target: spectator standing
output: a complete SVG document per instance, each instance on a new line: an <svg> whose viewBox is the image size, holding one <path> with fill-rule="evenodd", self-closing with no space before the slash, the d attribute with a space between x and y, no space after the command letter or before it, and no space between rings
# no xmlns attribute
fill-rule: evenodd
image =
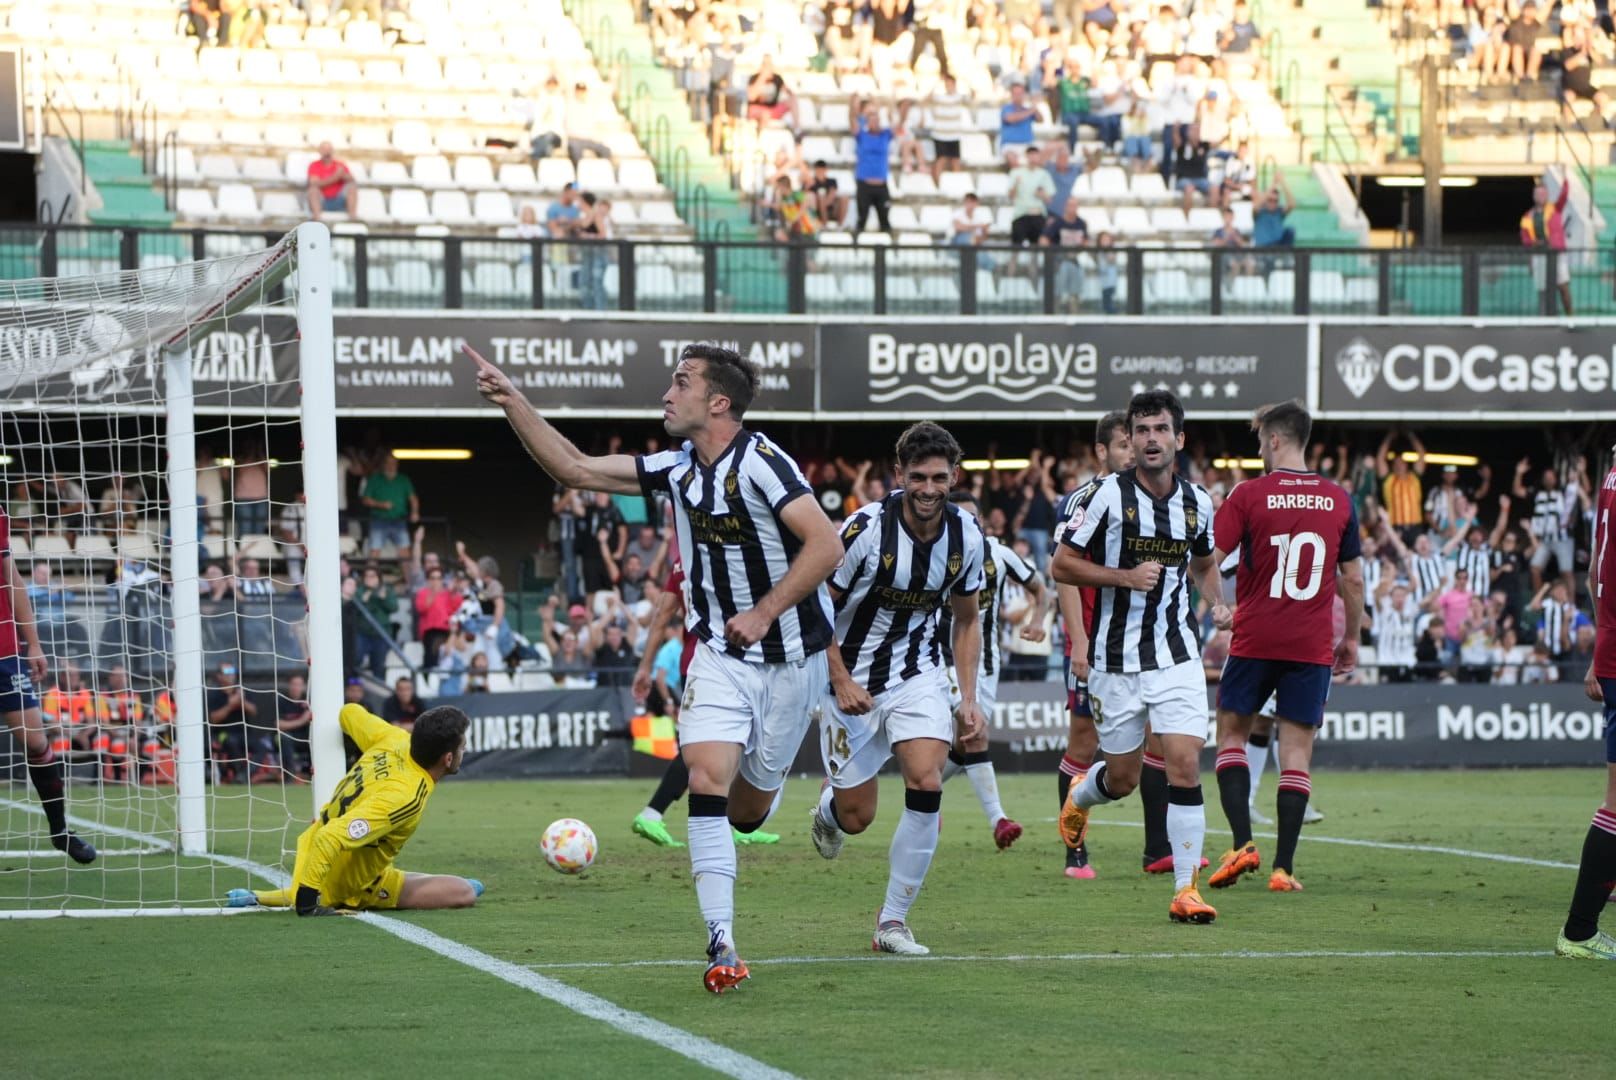
<svg viewBox="0 0 1616 1080"><path fill-rule="evenodd" d="M366 477L361 488L361 501L370 511L369 548L372 556L382 555L385 546L392 545L397 551L410 544L409 524L420 519L420 503L413 484L408 475L400 473L397 460L390 450L383 455L380 470Z"/></svg>
<svg viewBox="0 0 1616 1080"><path fill-rule="evenodd" d="M1035 449L1031 453L1031 464L1023 474L1022 498L1012 526L1019 541L1026 542L1029 551L1017 553L1035 564L1040 574L1048 573L1053 531L1056 524L1056 506L1060 498L1054 478L1055 457Z"/></svg>
<svg viewBox="0 0 1616 1080"><path fill-rule="evenodd" d="M1275 170L1275 184L1263 194L1262 200L1253 213L1252 245L1258 248L1293 247L1295 243L1295 230L1285 222L1294 205L1294 201L1282 173Z"/></svg>
<svg viewBox="0 0 1616 1080"><path fill-rule="evenodd" d="M570 240L575 238L582 214L582 209L579 204L576 183L565 184L557 197L546 210L545 224L551 239L558 240Z"/></svg>
<svg viewBox="0 0 1616 1080"><path fill-rule="evenodd" d="M968 100L958 89L956 80L953 75L945 73L929 98L926 115L926 122L934 146L933 179L938 179L945 172L955 172L960 170L962 138L974 129Z"/></svg>
<svg viewBox="0 0 1616 1080"><path fill-rule="evenodd" d="M1122 155L1133 174L1138 175L1151 171L1154 158L1152 134L1154 127L1150 114L1150 107L1144 99L1135 97L1131 102L1122 118L1123 144Z"/></svg>
<svg viewBox="0 0 1616 1080"><path fill-rule="evenodd" d="M413 600L418 630L423 647L423 667L437 667L439 654L452 629L451 620L461 604L461 595L446 586L444 569L435 567L426 572L426 585L416 593Z"/></svg>
<svg viewBox="0 0 1616 1080"><path fill-rule="evenodd" d="M1219 44L1226 61L1230 57L1251 58L1254 65L1261 62L1254 57L1262 42L1260 30L1252 21L1247 0L1237 0L1233 7L1231 20L1220 35Z"/></svg>
<svg viewBox="0 0 1616 1080"><path fill-rule="evenodd" d="M383 703L380 715L387 721L406 730L413 730L413 723L424 709L423 703L417 695L414 680L404 675L396 680L393 692Z"/></svg>
<svg viewBox="0 0 1616 1080"><path fill-rule="evenodd" d="M630 687L638 664L638 659L621 626L612 621L605 628L601 645L594 654L592 666L596 676L596 685L604 687Z"/></svg>
<svg viewBox="0 0 1616 1080"><path fill-rule="evenodd" d="M1381 682L1409 682L1413 680L1416 661L1415 640L1419 610L1406 585L1399 582L1391 587L1389 594L1380 601L1374 617L1374 631Z"/></svg>
<svg viewBox="0 0 1616 1080"><path fill-rule="evenodd" d="M589 594L612 588L612 580L607 568L607 557L620 560L627 543L628 530L620 512L607 492L594 492L591 497L583 522L584 533L590 539L582 546L583 578L584 591Z"/></svg>
<svg viewBox="0 0 1616 1080"><path fill-rule="evenodd" d="M307 517L306 494L301 492L282 511L279 526L279 535L287 565L287 580L295 587L303 584L307 534Z"/></svg>
<svg viewBox="0 0 1616 1080"><path fill-rule="evenodd" d="M1448 587L1435 596L1435 610L1441 613L1450 647L1457 648L1466 632L1466 623L1471 613L1472 601L1478 599L1471 593L1467 570L1457 568Z"/></svg>
<svg viewBox="0 0 1616 1080"><path fill-rule="evenodd" d="M1095 258L1100 286L1102 309L1105 314L1110 315L1117 314L1118 309L1116 301L1121 270L1119 258L1115 249L1115 237L1108 231L1103 231L1097 236Z"/></svg>
<svg viewBox="0 0 1616 1080"><path fill-rule="evenodd" d="M312 721L312 710L308 701L306 678L301 675L293 675L288 678L285 689L279 697L277 722L278 756L282 768L292 774L306 778L310 775L311 756L309 744L309 728Z"/></svg>
<svg viewBox="0 0 1616 1080"><path fill-rule="evenodd" d="M1550 465L1541 471L1538 488L1529 492L1523 479L1532 466L1529 458L1523 458L1516 466L1512 491L1514 496L1531 509L1530 529L1538 544L1530 560L1532 587L1537 588L1544 582L1550 559L1554 561L1556 574L1564 581L1571 582L1574 569L1574 544L1571 527L1575 521L1577 498L1573 492L1562 487L1558 470Z"/></svg>
<svg viewBox="0 0 1616 1080"><path fill-rule="evenodd" d="M1451 650L1444 620L1440 617L1432 617L1416 641L1415 652L1416 661L1415 666L1416 676L1419 681L1430 682L1449 681L1444 678L1450 658Z"/></svg>
<svg viewBox="0 0 1616 1080"><path fill-rule="evenodd" d="M914 0L911 29L913 62L918 66L927 54L928 48L938 63L940 75L945 82L952 82L944 32L961 24L953 0Z"/></svg>
<svg viewBox="0 0 1616 1080"><path fill-rule="evenodd" d="M1087 222L1080 216L1078 200L1073 197L1067 199L1059 216L1050 218L1040 239L1041 245L1060 249L1055 285L1058 307L1066 314L1076 314L1080 307L1083 282L1083 270L1079 260L1079 249L1088 245L1089 237Z"/></svg>
<svg viewBox="0 0 1616 1080"><path fill-rule="evenodd" d="M1572 650L1577 613L1575 606L1571 603L1569 589L1563 580L1556 580L1539 587L1527 608L1537 615L1537 644L1546 647L1551 658L1557 661L1565 659Z"/></svg>
<svg viewBox="0 0 1616 1080"><path fill-rule="evenodd" d="M1389 526L1398 533L1405 544L1411 544L1424 527L1421 479L1426 469L1426 450L1417 433L1409 432L1408 439L1417 456L1412 466L1401 454L1392 455L1390 451L1397 433L1395 429L1389 431L1381 443L1375 459L1375 468L1382 487L1382 501Z"/></svg>
<svg viewBox="0 0 1616 1080"><path fill-rule="evenodd" d="M1037 108L1028 98L1025 82L1018 81L1010 85L1010 101L1000 109L1000 129L999 152L1008 160L1008 153L1027 151L1029 155L1034 145L1034 126L1037 116Z"/></svg>
<svg viewBox="0 0 1616 1080"><path fill-rule="evenodd" d="M1061 215L1083 171L1083 167L1075 161L1065 144L1056 142L1046 166L1055 189L1046 204L1049 215Z"/></svg>
<svg viewBox="0 0 1616 1080"><path fill-rule="evenodd" d="M1559 195L1550 204L1547 186L1540 182L1533 189L1533 206L1520 218L1520 236L1522 245L1535 253L1531 258L1534 284L1541 298L1541 303L1552 315L1553 309L1548 296L1548 256L1541 252L1555 251L1555 286L1566 316L1573 314L1570 281L1570 265L1566 256L1565 211L1570 191L1569 179L1563 166L1558 168L1559 180Z"/></svg>
<svg viewBox="0 0 1616 1080"><path fill-rule="evenodd" d="M893 131L884 126L879 106L854 94L851 111L855 153L856 215L855 232L863 232L871 209L875 211L882 232L890 232L889 160Z"/></svg>
<svg viewBox="0 0 1616 1080"><path fill-rule="evenodd" d="M267 457L261 444L254 440L246 440L243 445L240 457L232 469L232 495L235 505L235 523L238 537L268 535L270 517L269 490L269 467Z"/></svg>
<svg viewBox="0 0 1616 1080"><path fill-rule="evenodd" d="M350 217L356 216L358 184L347 164L334 156L334 148L330 142L321 142L318 147L318 158L309 164L307 171L307 195L311 218L318 221L324 212L344 212Z"/></svg>
<svg viewBox="0 0 1616 1080"><path fill-rule="evenodd" d="M356 624L356 668L361 669L368 668L377 679L384 678L391 638L387 632L397 608L397 595L383 579L377 566L368 566L363 570L355 601L369 617L360 616Z"/></svg>
<svg viewBox="0 0 1616 1080"><path fill-rule="evenodd" d="M552 498L552 512L557 523L558 531L557 537L560 561L559 573L565 598L572 599L582 595L578 559L579 554L578 531L584 518L584 507L580 493L573 489L558 487Z"/></svg>
<svg viewBox="0 0 1616 1080"><path fill-rule="evenodd" d="M237 600L263 601L273 599L275 592L272 579L262 575L260 561L252 557L242 557L238 562L237 573L233 585Z"/></svg>
<svg viewBox="0 0 1616 1080"><path fill-rule="evenodd" d="M1042 163L1042 155L1035 145L1027 149L1026 162L1013 168L1009 176L1012 216L1011 243L1018 246L1037 244L1045 227L1047 202L1054 193L1055 185Z"/></svg>
<svg viewBox="0 0 1616 1080"><path fill-rule="evenodd" d="M77 600L75 594L52 583L52 570L48 559L38 559L33 563L30 574L30 582L26 590L37 622L46 622L59 624L67 622L67 605Z"/></svg>
<svg viewBox="0 0 1616 1080"><path fill-rule="evenodd" d="M498 562L491 555L474 559L468 554L464 544L457 541L456 550L470 583L471 601L476 613L462 619L462 626L481 636L485 641L485 647L501 658L508 656L515 647L515 638L507 623L507 605Z"/></svg>
<svg viewBox="0 0 1616 1080"><path fill-rule="evenodd" d="M1197 137L1193 127L1191 133L1181 142L1175 165L1175 186L1182 199L1182 207L1186 214L1191 210L1194 193L1199 193L1209 205L1215 205L1217 201L1209 176L1209 144Z"/></svg>
<svg viewBox="0 0 1616 1080"><path fill-rule="evenodd" d="M591 192L586 192L580 197L583 204L575 233L578 239L599 242L584 245L581 257L581 303L584 308L592 310L606 310L608 302L605 278L612 254L611 247L603 242L614 238L610 201Z"/></svg>
<svg viewBox="0 0 1616 1080"><path fill-rule="evenodd" d="M203 524L205 531L223 533L225 524L224 518L225 488L224 468L218 464L211 446L201 445L197 449L196 485Z"/></svg>

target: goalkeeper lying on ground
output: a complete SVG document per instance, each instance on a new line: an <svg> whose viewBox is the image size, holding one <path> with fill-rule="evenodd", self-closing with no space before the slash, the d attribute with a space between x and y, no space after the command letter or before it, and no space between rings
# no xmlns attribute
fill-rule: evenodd
<svg viewBox="0 0 1616 1080"><path fill-rule="evenodd" d="M472 906L484 890L480 881L455 876L406 873L394 866L395 857L416 829L438 780L459 770L469 720L461 710L448 706L432 708L417 717L412 733L401 730L352 703L341 708L340 726L362 751L359 760L338 786L316 821L299 836L292 880L288 888L263 891L232 889L227 897L230 906L294 907L298 915L330 915L342 909L432 909Z"/></svg>

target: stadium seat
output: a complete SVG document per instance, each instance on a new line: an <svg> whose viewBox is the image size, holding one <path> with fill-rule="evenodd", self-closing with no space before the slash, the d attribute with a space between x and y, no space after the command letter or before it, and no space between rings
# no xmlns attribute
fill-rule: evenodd
<svg viewBox="0 0 1616 1080"><path fill-rule="evenodd" d="M500 186L495 180L490 159L481 155L464 155L455 160L453 173L454 183L463 189L486 189Z"/></svg>
<svg viewBox="0 0 1616 1080"><path fill-rule="evenodd" d="M920 227L935 235L946 236L951 235L953 228L954 209L945 205L930 204L921 207L918 216Z"/></svg>
<svg viewBox="0 0 1616 1080"><path fill-rule="evenodd" d="M1093 197L1098 199L1115 200L1126 199L1129 195L1129 182L1127 174L1120 167L1110 166L1101 166L1090 175L1090 190Z"/></svg>
<svg viewBox="0 0 1616 1080"><path fill-rule="evenodd" d="M262 183L279 184L282 178L280 165L274 158L255 156L243 159L241 163L241 176L244 180Z"/></svg>
<svg viewBox="0 0 1616 1080"><path fill-rule="evenodd" d="M913 276L889 276L886 285L887 304L902 308L906 306L912 308L920 299L919 285Z"/></svg>
<svg viewBox="0 0 1616 1080"><path fill-rule="evenodd" d="M641 196L654 195L660 192L661 188L653 163L645 158L630 158L623 161L618 170L616 178L619 190L632 195Z"/></svg>
<svg viewBox="0 0 1616 1080"><path fill-rule="evenodd" d="M411 184L411 178L408 169L404 163L392 160L375 162L371 169L368 183L380 185L394 185L407 186Z"/></svg>
<svg viewBox="0 0 1616 1080"><path fill-rule="evenodd" d="M394 125L391 136L392 146L401 153L412 156L431 154L435 149L430 128L422 121L402 121Z"/></svg>
<svg viewBox="0 0 1616 1080"><path fill-rule="evenodd" d="M547 192L557 192L570 183L575 183L578 177L571 161L565 158L550 157L538 160L537 183L540 190Z"/></svg>
<svg viewBox="0 0 1616 1080"><path fill-rule="evenodd" d="M318 55L309 51L299 50L280 53L280 80L287 84L311 86L321 85L323 77ZM256 50L246 55L275 55L272 53L258 53Z"/></svg>
<svg viewBox="0 0 1616 1080"><path fill-rule="evenodd" d="M676 209L671 201L655 200L641 204L639 211L640 221L645 224L663 226L679 226L683 224L679 218Z"/></svg>
<svg viewBox="0 0 1616 1080"><path fill-rule="evenodd" d="M199 189L182 189L176 190L175 211L180 220L199 221L210 221L217 215L210 191Z"/></svg>
<svg viewBox="0 0 1616 1080"><path fill-rule="evenodd" d="M216 154L204 154L198 163L201 176L206 180L217 182L225 182L237 180L242 176L236 159L230 155Z"/></svg>
<svg viewBox="0 0 1616 1080"><path fill-rule="evenodd" d="M974 168L999 168L1000 162L994 151L992 142L987 135L977 132L965 134L961 140L961 160L964 165Z"/></svg>
<svg viewBox="0 0 1616 1080"><path fill-rule="evenodd" d="M1022 309L1042 304L1042 294L1032 281L1020 276L1007 276L999 280L995 300L999 305ZM979 303L981 298L979 289Z"/></svg>
<svg viewBox="0 0 1616 1080"><path fill-rule="evenodd" d="M841 153L837 139L831 136L819 135L805 135L801 144L803 160L811 164L816 161L823 160L830 164L846 160Z"/></svg>
<svg viewBox="0 0 1616 1080"><path fill-rule="evenodd" d="M939 190L942 195L953 201L961 200L967 194L974 192L976 184L973 174L966 172L951 172L942 174L938 182Z"/></svg>
<svg viewBox="0 0 1616 1080"><path fill-rule="evenodd" d="M344 98L345 115L363 119L386 119L390 114L389 99L386 95L366 90L348 92Z"/></svg>
<svg viewBox="0 0 1616 1080"><path fill-rule="evenodd" d="M425 52L412 50L403 57L402 74L403 81L414 87L431 88L441 84L443 80L443 70L437 58Z"/></svg>
<svg viewBox="0 0 1616 1080"><path fill-rule="evenodd" d="M431 196L431 214L435 223L445 226L466 226L479 224L478 219L473 213L469 198L465 192L457 190L433 192Z"/></svg>
<svg viewBox="0 0 1616 1080"><path fill-rule="evenodd" d="M1241 275L1227 281L1225 298L1227 302L1238 304L1265 304L1270 298L1265 280L1261 277L1253 275Z"/></svg>
<svg viewBox="0 0 1616 1080"><path fill-rule="evenodd" d="M355 217L366 223L375 225L388 224L391 219L387 207L385 194L378 189L361 187L357 196Z"/></svg>
<svg viewBox="0 0 1616 1080"><path fill-rule="evenodd" d="M1330 306L1348 303L1345 277L1338 271L1324 270L1312 270L1309 275L1309 304Z"/></svg>
<svg viewBox="0 0 1616 1080"><path fill-rule="evenodd" d="M1115 209L1113 216L1113 230L1122 235L1131 238L1152 235L1154 231L1148 213L1142 206L1122 206Z"/></svg>
<svg viewBox="0 0 1616 1080"><path fill-rule="evenodd" d="M872 273L855 273L842 278L839 290L844 301L863 304L874 303L874 282Z"/></svg>
<svg viewBox="0 0 1616 1080"><path fill-rule="evenodd" d="M897 204L891 207L889 213L889 221L894 231L917 230L921 228L915 209L911 205Z"/></svg>
<svg viewBox="0 0 1616 1080"><path fill-rule="evenodd" d="M389 197L388 208L390 217L397 223L406 225L429 224L434 220L424 192L410 188L394 189Z"/></svg>
<svg viewBox="0 0 1616 1080"><path fill-rule="evenodd" d="M1188 231L1189 226L1186 214L1179 206L1159 207L1149 210L1149 221L1152 229L1157 232L1172 233Z"/></svg>
<svg viewBox="0 0 1616 1080"><path fill-rule="evenodd" d="M1222 215L1220 210L1214 207L1194 207L1188 212L1187 223L1189 231L1210 235L1222 227Z"/></svg>
<svg viewBox="0 0 1616 1080"><path fill-rule="evenodd" d="M927 199L939 197L939 190L937 183L929 172L917 172L904 174L902 180L902 189L903 197L907 199Z"/></svg>
<svg viewBox="0 0 1616 1080"><path fill-rule="evenodd" d="M577 166L577 185L584 191L607 193L615 191L617 187L617 180L612 163L607 159L590 157L580 160Z"/></svg>
<svg viewBox="0 0 1616 1080"><path fill-rule="evenodd" d="M108 536L100 534L80 534L74 540L73 553L81 558L110 559L116 557L116 552L112 539Z"/></svg>
<svg viewBox="0 0 1616 1080"><path fill-rule="evenodd" d="M1274 271L1269 275L1267 285L1267 298L1273 302L1289 304L1293 302L1295 293L1295 274L1293 270L1287 269L1279 269Z"/></svg>
<svg viewBox="0 0 1616 1080"><path fill-rule="evenodd" d="M368 59L363 62L362 69L367 84L389 86L406 82L402 66L397 60L381 59Z"/></svg>
<svg viewBox="0 0 1616 1080"><path fill-rule="evenodd" d="M478 224L497 226L507 225L518 218L509 193L502 191L479 191L475 193L473 204L473 215Z"/></svg>
<svg viewBox="0 0 1616 1080"><path fill-rule="evenodd" d="M1000 171L977 174L977 193L982 202L993 203L1008 199L1010 194L1009 175Z"/></svg>
<svg viewBox="0 0 1616 1080"><path fill-rule="evenodd" d="M1158 202L1171 200L1172 196L1160 174L1155 172L1132 175L1129 181L1131 195L1141 202Z"/></svg>
<svg viewBox="0 0 1616 1080"><path fill-rule="evenodd" d="M1352 276L1345 279L1343 302L1352 305L1375 305L1379 297L1379 287L1377 279L1365 276Z"/></svg>
<svg viewBox="0 0 1616 1080"><path fill-rule="evenodd" d="M484 298L504 300L524 296L517 289L513 264L491 261L482 261L466 274L463 288L467 294Z"/></svg>
<svg viewBox="0 0 1616 1080"><path fill-rule="evenodd" d="M837 275L832 273L810 273L804 278L805 297L810 304L838 304L841 298Z"/></svg>
<svg viewBox="0 0 1616 1080"><path fill-rule="evenodd" d="M34 536L32 543L32 555L37 556L64 556L72 553L72 547L66 535L48 534Z"/></svg>
<svg viewBox="0 0 1616 1080"><path fill-rule="evenodd" d="M168 176L179 182L192 182L200 178L200 172L192 150L185 146L178 146L174 148L172 161L167 153L159 153L157 160L157 175Z"/></svg>
<svg viewBox="0 0 1616 1080"><path fill-rule="evenodd" d="M416 186L427 188L448 188L455 185L448 159L441 156L432 155L416 157L411 165L410 176Z"/></svg>
<svg viewBox="0 0 1616 1080"><path fill-rule="evenodd" d="M952 310L957 308L960 299L959 288L955 276L951 274L931 274L920 279L920 291L919 298L929 304L940 304Z"/></svg>
<svg viewBox="0 0 1616 1080"><path fill-rule="evenodd" d="M295 219L300 220L307 216L308 206L306 199L301 194L287 191L270 191L264 193L260 201L260 210L263 217L276 220Z"/></svg>
<svg viewBox="0 0 1616 1080"><path fill-rule="evenodd" d="M539 184L532 165L526 162L520 163L506 163L499 166L497 180L499 187L515 192L530 192L539 190Z"/></svg>

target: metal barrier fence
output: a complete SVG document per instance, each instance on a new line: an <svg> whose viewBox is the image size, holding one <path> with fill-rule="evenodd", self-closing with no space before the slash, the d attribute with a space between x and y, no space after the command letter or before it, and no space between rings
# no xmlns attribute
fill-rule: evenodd
<svg viewBox="0 0 1616 1080"><path fill-rule="evenodd" d="M338 306L380 309L576 310L834 315L1330 315L1530 317L1563 314L1562 283L1577 315L1616 315L1616 253L1598 249L1535 252L1517 247L1425 249L1086 247L1082 248L828 243L782 245L726 242L578 241L345 234L335 237ZM97 227L0 228L0 279L101 274L229 255L278 239L274 234Z"/></svg>

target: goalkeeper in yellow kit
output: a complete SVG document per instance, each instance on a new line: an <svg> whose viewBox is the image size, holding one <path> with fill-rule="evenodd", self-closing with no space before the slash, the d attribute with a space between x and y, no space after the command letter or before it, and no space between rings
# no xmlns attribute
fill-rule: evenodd
<svg viewBox="0 0 1616 1080"><path fill-rule="evenodd" d="M415 830L439 779L459 771L469 719L461 710L445 705L421 713L410 732L397 728L355 704L347 704L340 710L341 727L360 749L360 759L339 784L317 818L299 837L292 880L286 888L262 891L233 889L226 898L229 906L294 907L298 916L339 914L344 909L431 909L472 906L483 891L481 882L456 876L405 873L393 861Z"/></svg>

